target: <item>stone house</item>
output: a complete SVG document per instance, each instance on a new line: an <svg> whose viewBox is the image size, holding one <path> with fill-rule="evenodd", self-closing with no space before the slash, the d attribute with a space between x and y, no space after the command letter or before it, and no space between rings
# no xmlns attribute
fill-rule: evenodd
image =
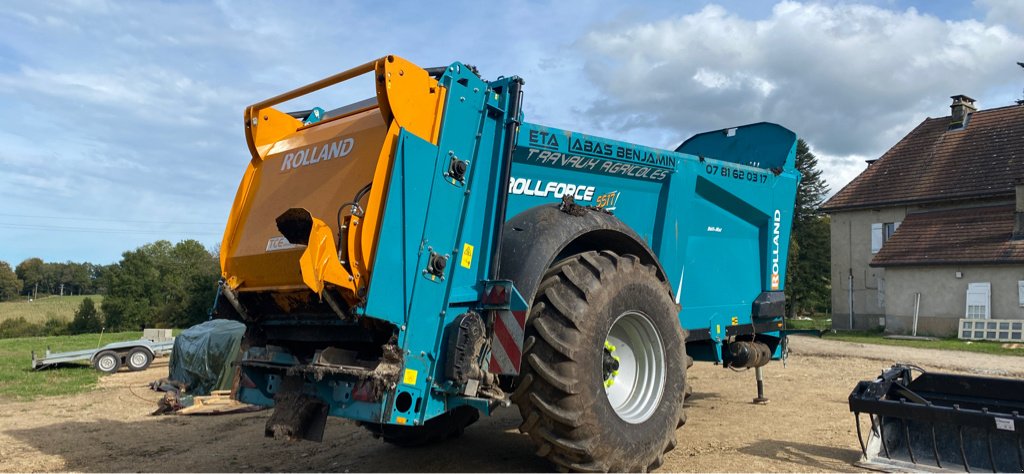
<svg viewBox="0 0 1024 474"><path fill-rule="evenodd" d="M951 336L974 321L1005 320L1005 340L1020 340L1024 311L1024 104L977 111L972 98L953 95L950 116L926 119L824 204L823 210L831 215L831 262L833 329L865 329L884 326L888 333Z"/></svg>

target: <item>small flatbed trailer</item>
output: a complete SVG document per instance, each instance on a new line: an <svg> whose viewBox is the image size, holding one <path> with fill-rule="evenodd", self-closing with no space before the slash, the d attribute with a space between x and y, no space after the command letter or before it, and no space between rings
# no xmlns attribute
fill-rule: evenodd
<svg viewBox="0 0 1024 474"><path fill-rule="evenodd" d="M145 370L155 357L169 354L173 350L174 338L158 342L143 338L138 340L115 342L93 349L52 353L48 347L43 356L37 358L35 351L32 351L32 368L36 370L59 364L80 361L88 361L96 370L106 373L115 373L123 366L133 371Z"/></svg>

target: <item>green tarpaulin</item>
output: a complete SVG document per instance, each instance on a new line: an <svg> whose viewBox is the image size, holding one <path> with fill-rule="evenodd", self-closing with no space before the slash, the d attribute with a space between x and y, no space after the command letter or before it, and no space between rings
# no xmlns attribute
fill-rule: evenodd
<svg viewBox="0 0 1024 474"><path fill-rule="evenodd" d="M187 329L176 336L169 362L169 379L186 384L188 395L208 395L214 390L230 390L235 369L232 365L239 353L241 340L245 330L245 325L236 321L217 319L205 322Z"/></svg>

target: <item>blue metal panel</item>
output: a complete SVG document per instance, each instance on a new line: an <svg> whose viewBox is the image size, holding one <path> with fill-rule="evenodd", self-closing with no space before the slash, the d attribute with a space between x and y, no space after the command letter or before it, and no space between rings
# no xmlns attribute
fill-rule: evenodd
<svg viewBox="0 0 1024 474"><path fill-rule="evenodd" d="M423 238L427 207L434 180L423 178L433 176L437 147L413 135L402 131L398 140L379 237L373 275L368 290L367 306L359 309L364 313L394 323L397 327L406 323L406 316L411 309L411 295L422 268L417 266L420 255L419 245Z"/></svg>
<svg viewBox="0 0 1024 474"><path fill-rule="evenodd" d="M681 308L680 323L687 329L706 329L714 341L724 339L726 327L751 323L751 304L762 291L782 290L794 198L799 175L794 168L795 134L777 125L764 123L702 134L687 141L681 149L699 151L705 157L650 148L527 123L520 128L511 181L509 209L510 216L536 205L559 200L563 194L571 193L579 204L607 208L644 238L656 253L665 270ZM711 361L711 354L720 354L720 347L706 355L697 358Z"/></svg>
<svg viewBox="0 0 1024 474"><path fill-rule="evenodd" d="M598 206L612 211L650 244L657 224L667 203L659 204L660 193L674 172L680 154L532 124L525 122L520 129L509 190L510 194L508 215L512 216L526 209L543 203L556 202L566 193L572 194L579 204Z"/></svg>
<svg viewBox="0 0 1024 474"><path fill-rule="evenodd" d="M698 134L690 138L677 147L676 151L702 157L760 167L766 169L794 169L794 155L788 153L796 141L796 135L791 131L775 124L762 122L759 123Z"/></svg>
<svg viewBox="0 0 1024 474"><path fill-rule="evenodd" d="M511 78L488 84L458 64L453 64L439 81L448 90L440 136L437 147L403 130L400 135L389 186L373 273L362 314L394 323L399 329L399 347L403 350L404 364L397 387L381 405L381 422L403 424L419 424L460 404L479 405L478 401L457 396L449 386L436 385L434 381L443 379L443 337L446 328L460 314L477 306L483 281L488 278L494 228L494 209L504 186L498 185L501 168L501 146L510 98L506 87ZM424 273L431 251L449 257L443 276L435 276ZM469 165L463 183L446 175L452 160L465 160ZM394 404L405 393L413 400L411 408L401 412ZM402 282L400 292L396 282Z"/></svg>

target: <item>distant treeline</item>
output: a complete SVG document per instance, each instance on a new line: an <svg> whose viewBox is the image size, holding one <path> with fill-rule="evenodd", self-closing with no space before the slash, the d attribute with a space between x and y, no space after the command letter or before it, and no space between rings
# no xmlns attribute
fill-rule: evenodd
<svg viewBox="0 0 1024 474"><path fill-rule="evenodd" d="M103 292L102 281L103 271L110 266L99 265L87 262L45 262L39 258L29 258L18 264L14 270L16 278L21 283L15 283L21 289L17 292L26 296L57 294L69 295L90 294L98 294ZM10 268L5 262L0 262L0 272ZM8 295L0 294L0 299Z"/></svg>
<svg viewBox="0 0 1024 474"><path fill-rule="evenodd" d="M220 273L217 252L207 250L199 241L187 240L172 244L164 239L123 253L121 261L110 265L69 262L45 262L38 258L28 258L13 268L6 262L0 261L0 301L24 300L36 295L60 294L62 284L64 294L102 294L104 298L97 311L92 300L83 301L72 322L48 322L44 325L34 325L25 321L5 322L8 327L16 323L20 329L16 331L0 331L10 338L14 332L29 335L58 335L62 333L91 332L99 327L111 331L137 330L148 327L183 328L204 321L215 296Z"/></svg>

